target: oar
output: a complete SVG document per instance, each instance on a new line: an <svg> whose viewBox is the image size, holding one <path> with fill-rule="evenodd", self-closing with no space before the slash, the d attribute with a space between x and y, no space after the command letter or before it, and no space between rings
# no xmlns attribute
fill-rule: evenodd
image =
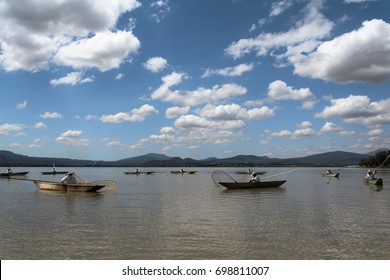
<svg viewBox="0 0 390 280"><path fill-rule="evenodd" d="M295 169L283 172L268 176L262 178L262 179L266 179L277 176L285 174L296 171L302 168L297 168Z"/></svg>

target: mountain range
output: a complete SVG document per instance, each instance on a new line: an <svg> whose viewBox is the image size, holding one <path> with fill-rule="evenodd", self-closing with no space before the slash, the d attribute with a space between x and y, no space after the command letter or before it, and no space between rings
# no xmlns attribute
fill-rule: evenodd
<svg viewBox="0 0 390 280"><path fill-rule="evenodd" d="M199 160L190 158L172 157L162 154L151 153L139 156L126 158L115 161L102 161L84 160L64 158L38 157L32 157L11 152L10 151L0 150L0 166L52 166L54 163L56 166L89 167L95 166L98 167L189 167L205 167L254 166L327 166L331 167L342 166L358 165L360 160L366 158L375 152L367 154L362 154L339 151L329 152L302 157L281 159L279 158L271 158L266 156L246 155L239 155L227 158L210 158Z"/></svg>

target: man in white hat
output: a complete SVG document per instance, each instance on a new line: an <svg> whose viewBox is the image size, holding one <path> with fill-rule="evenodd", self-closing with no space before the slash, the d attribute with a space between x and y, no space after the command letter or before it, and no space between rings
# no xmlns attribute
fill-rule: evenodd
<svg viewBox="0 0 390 280"><path fill-rule="evenodd" d="M68 172L66 176L61 180L62 183L67 184L76 184L77 182L76 183L76 178L72 175L74 175L74 172Z"/></svg>
<svg viewBox="0 0 390 280"><path fill-rule="evenodd" d="M253 171L252 175L252 179L251 177L250 182L260 182L260 178L255 171L254 173Z"/></svg>
<svg viewBox="0 0 390 280"><path fill-rule="evenodd" d="M367 180L374 180L375 178L376 170L372 172L371 170L368 170L365 178Z"/></svg>

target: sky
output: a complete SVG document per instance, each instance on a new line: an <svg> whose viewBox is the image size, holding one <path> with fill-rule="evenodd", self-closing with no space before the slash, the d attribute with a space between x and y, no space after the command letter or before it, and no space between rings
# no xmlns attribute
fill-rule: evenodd
<svg viewBox="0 0 390 280"><path fill-rule="evenodd" d="M282 158L299 157L333 151L365 153L390 146L390 0L279 0L271 1L243 0L98 0L0 0L0 149L30 156L59 157L99 160L116 160L151 153L200 159L211 157L224 158L244 154Z"/></svg>

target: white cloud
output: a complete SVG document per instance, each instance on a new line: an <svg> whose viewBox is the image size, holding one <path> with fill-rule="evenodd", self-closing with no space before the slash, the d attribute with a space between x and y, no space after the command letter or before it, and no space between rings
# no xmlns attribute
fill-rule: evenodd
<svg viewBox="0 0 390 280"><path fill-rule="evenodd" d="M326 106L321 113L315 113L315 117L320 118L341 118L347 123L361 124L367 126L371 125L386 124L390 124L390 114L389 110L390 102L390 98L378 101L379 102L372 102L368 96L358 95L359 96L351 95L346 98L332 99L330 100L331 106Z"/></svg>
<svg viewBox="0 0 390 280"><path fill-rule="evenodd" d="M106 33L113 29L120 15L142 5L135 0L103 0L99 1L89 0L54 0L50 1L38 0L33 1L23 0L18 1L4 0L0 6L0 25L3 31L0 32L0 43L1 47L0 60L0 66L7 71L23 70L32 71L47 69L56 62L54 58L61 47L63 52L68 47L79 41L85 47L91 47L91 54L96 54L96 46L87 46L84 42L88 36L100 33ZM116 63L98 62L93 63L89 59L84 66L91 67L99 66L103 69ZM119 58L110 57L115 62L123 56L119 53L114 49ZM66 55L67 60L61 62L74 66ZM86 49L82 50L78 49L84 54L88 52ZM108 54L104 50L102 54ZM76 68L80 65L76 64Z"/></svg>
<svg viewBox="0 0 390 280"><path fill-rule="evenodd" d="M39 123L35 123L34 127L38 129L45 128L47 127L46 124L45 124L42 122L37 122Z"/></svg>
<svg viewBox="0 0 390 280"><path fill-rule="evenodd" d="M194 115L184 115L175 120L174 125L179 128L185 129L202 128L206 128L212 126L212 122L203 117L201 117Z"/></svg>
<svg viewBox="0 0 390 280"><path fill-rule="evenodd" d="M288 130L281 130L283 131L275 132L271 133L270 136L273 137L290 137L292 134L292 132Z"/></svg>
<svg viewBox="0 0 390 280"><path fill-rule="evenodd" d="M335 124L331 122L326 122L322 128L321 128L320 132L330 132L339 131L343 129L344 128L340 127Z"/></svg>
<svg viewBox="0 0 390 280"><path fill-rule="evenodd" d="M68 73L65 77L62 77L58 79L54 79L50 81L50 84L54 86L60 85L63 84L73 85L86 83L91 82L93 82L94 78L93 76L85 78L83 78L84 74L83 72L70 72L72 73Z"/></svg>
<svg viewBox="0 0 390 280"><path fill-rule="evenodd" d="M16 109L25 109L27 106L27 100L25 100L21 103L19 103L16 105Z"/></svg>
<svg viewBox="0 0 390 280"><path fill-rule="evenodd" d="M272 3L271 10L269 15L270 17L275 16L277 16L281 14L292 5L292 0L281 0L283 1L274 2Z"/></svg>
<svg viewBox="0 0 390 280"><path fill-rule="evenodd" d="M64 117L60 114L56 112L45 112L45 113L40 115L40 118L48 119L52 118L51 119L61 118Z"/></svg>
<svg viewBox="0 0 390 280"><path fill-rule="evenodd" d="M312 92L311 92L309 88L294 89L290 86L289 86L284 82L280 80L277 80L271 83L270 82L268 89L269 89L268 93L268 97L275 100L305 100L312 99L314 96Z"/></svg>
<svg viewBox="0 0 390 280"><path fill-rule="evenodd" d="M174 72L162 78L163 84L156 90L151 95L152 99L157 99L166 102L171 102L179 104L186 106L193 106L198 105L204 103L212 103L219 100L227 99L230 97L239 96L245 94L247 90L243 87L233 83L221 85L217 85L209 89L201 87L193 91L186 91L178 90L172 91L169 87L180 84L185 77L187 76L183 73L178 73Z"/></svg>
<svg viewBox="0 0 390 280"><path fill-rule="evenodd" d="M87 138L80 138L82 131L78 130L68 130L58 137L57 136L56 141L63 143L66 145L71 146L89 146L90 142Z"/></svg>
<svg viewBox="0 0 390 280"><path fill-rule="evenodd" d="M94 67L103 72L114 68L118 68L122 62L132 54L137 54L138 50L140 47L140 41L133 35L131 31L123 31L119 30L114 32L107 31L98 33L92 37L80 39L65 46L60 47L55 57L56 63L77 68Z"/></svg>
<svg viewBox="0 0 390 280"><path fill-rule="evenodd" d="M166 112L165 113L166 118L170 119L178 116L187 114L190 110L190 106L182 107L175 106L173 107L167 108Z"/></svg>
<svg viewBox="0 0 390 280"><path fill-rule="evenodd" d="M295 139L303 137L308 137L316 135L316 133L312 127L312 123L308 121L305 121L300 124L299 124L297 129L292 133L292 139Z"/></svg>
<svg viewBox="0 0 390 280"><path fill-rule="evenodd" d="M156 8L157 10L156 12L151 15L151 17L155 19L158 23L168 15L170 11L169 0L159 0L152 2L153 3L149 6Z"/></svg>
<svg viewBox="0 0 390 280"><path fill-rule="evenodd" d="M22 147L24 146L19 143L10 143L8 146L11 148L15 149L22 148L24 148Z"/></svg>
<svg viewBox="0 0 390 280"><path fill-rule="evenodd" d="M152 106L148 104L146 104L137 109L133 109L131 112L131 113L144 117L146 117L152 114L156 114L160 112L157 110Z"/></svg>
<svg viewBox="0 0 390 280"><path fill-rule="evenodd" d="M302 20L297 22L296 26L286 32L274 33L263 33L253 38L245 39L241 39L236 42L232 43L229 47L225 49L225 54L236 59L255 51L258 56L266 55L273 49L284 48L301 44L308 41L313 42L323 38L329 35L334 25L332 22L327 19L319 12L322 7L322 1L311 1L306 7L304 12L305 16Z"/></svg>
<svg viewBox="0 0 390 280"><path fill-rule="evenodd" d="M25 126L21 124L9 124L8 123L0 125L0 135L7 135L12 131L17 131L15 132L21 131L23 130Z"/></svg>
<svg viewBox="0 0 390 280"><path fill-rule="evenodd" d="M205 73L202 76L203 78L208 77L215 74L223 76L231 77L234 76L240 76L244 73L252 70L254 66L253 65L252 63L248 64L244 63L233 67L228 67L220 69L206 69Z"/></svg>
<svg viewBox="0 0 390 280"><path fill-rule="evenodd" d="M340 132L336 134L339 136L354 136L358 134L354 131L340 131Z"/></svg>
<svg viewBox="0 0 390 280"><path fill-rule="evenodd" d="M330 41L324 42L313 52L307 55L300 54L295 56L290 57L290 61L294 64L296 73L302 76L315 78L332 81L340 83L355 82L361 82L380 83L390 78L390 24L378 19L374 19L369 21L365 21L360 28L351 32L343 34Z"/></svg>
<svg viewBox="0 0 390 280"><path fill-rule="evenodd" d="M376 0L344 0L343 2L348 4L351 3L361 3L365 2L378 1Z"/></svg>
<svg viewBox="0 0 390 280"><path fill-rule="evenodd" d="M121 73L118 73L115 77L115 79L119 80L125 77L125 74Z"/></svg>
<svg viewBox="0 0 390 280"><path fill-rule="evenodd" d="M104 115L99 119L103 122L108 123L113 123L134 122L139 122L144 121L146 117L152 114L156 114L160 111L156 110L152 105L146 104L137 109L133 109L130 113L124 112L120 112L116 114L112 115Z"/></svg>
<svg viewBox="0 0 390 280"><path fill-rule="evenodd" d="M153 73L157 73L161 71L167 67L168 65L167 60L161 57L151 57L153 58L147 59L149 60L142 65L145 67L145 68Z"/></svg>
<svg viewBox="0 0 390 280"><path fill-rule="evenodd" d="M379 129L373 129L368 132L367 135L372 137L375 136L379 136L383 134L384 132L384 130L377 128Z"/></svg>
<svg viewBox="0 0 390 280"><path fill-rule="evenodd" d="M214 120L239 120L254 119L258 120L270 117L274 115L273 110L265 106L248 110L236 104L231 104L227 105L220 105L216 106L212 105L208 105L197 111L201 117L205 117Z"/></svg>

